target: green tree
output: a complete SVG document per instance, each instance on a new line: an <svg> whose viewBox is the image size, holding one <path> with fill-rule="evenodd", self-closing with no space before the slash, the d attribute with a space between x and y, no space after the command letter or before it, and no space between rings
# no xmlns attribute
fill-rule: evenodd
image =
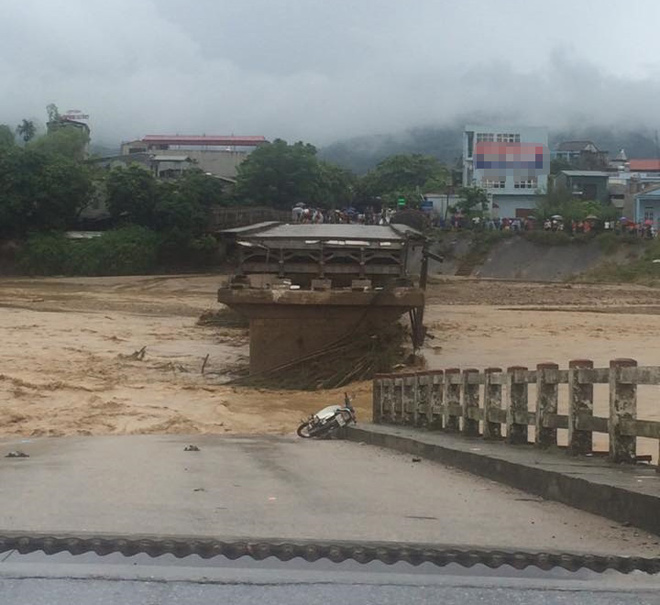
<svg viewBox="0 0 660 605"><path fill-rule="evenodd" d="M437 158L420 154L407 154L390 156L379 163L374 172L374 186L379 189L381 194L398 190L419 188L421 189L432 184L434 188L444 187L449 176L449 171Z"/></svg>
<svg viewBox="0 0 660 605"><path fill-rule="evenodd" d="M133 164L125 168L121 167L113 168L108 175L106 181L107 203L108 209L111 215L115 220L135 224L146 227L154 226L158 191L158 185L155 178L151 172L137 165Z"/></svg>
<svg viewBox="0 0 660 605"><path fill-rule="evenodd" d="M16 130L17 134L21 137L25 144L34 138L36 134L36 126L32 120L23 119L21 123L17 126Z"/></svg>
<svg viewBox="0 0 660 605"><path fill-rule="evenodd" d="M29 146L34 149L49 155L59 155L73 160L80 161L85 160L87 146L89 142L89 136L87 132L74 127L53 129L43 136L30 141Z"/></svg>
<svg viewBox="0 0 660 605"><path fill-rule="evenodd" d="M456 204L457 208L461 210L465 215L470 216L480 215L488 209L489 203L488 197L486 191L476 186L470 187L462 187L459 191L460 200Z"/></svg>
<svg viewBox="0 0 660 605"><path fill-rule="evenodd" d="M46 107L49 122L53 122L58 121L62 118L57 107L53 102Z"/></svg>
<svg viewBox="0 0 660 605"><path fill-rule="evenodd" d="M285 140L277 139L273 142L260 147L253 151L246 160L239 165L236 191L238 196L256 203L287 209L299 202L306 203L315 203L319 200L321 173L319 162L316 156L317 151L314 146L300 142L289 144Z"/></svg>
<svg viewBox="0 0 660 605"><path fill-rule="evenodd" d="M21 235L31 230L61 230L69 228L73 225L79 212L87 203L91 190L91 179L86 167L65 158L48 156L31 149L15 147L0 152L0 231L6 235Z"/></svg>
<svg viewBox="0 0 660 605"><path fill-rule="evenodd" d="M0 148L4 148L13 147L15 144L15 138L14 133L9 126L4 124L0 124Z"/></svg>
<svg viewBox="0 0 660 605"><path fill-rule="evenodd" d="M319 186L318 199L323 206L333 208L341 208L351 205L354 195L355 176L349 171L333 164L323 161L319 161Z"/></svg>
<svg viewBox="0 0 660 605"><path fill-rule="evenodd" d="M390 156L379 163L375 169L363 176L357 186L357 197L364 202L376 199L380 199L389 205L396 205L398 199L405 199L408 206L414 206L421 202L424 193L432 191L444 191L450 183L451 177L450 171L435 157L418 154L404 154Z"/></svg>

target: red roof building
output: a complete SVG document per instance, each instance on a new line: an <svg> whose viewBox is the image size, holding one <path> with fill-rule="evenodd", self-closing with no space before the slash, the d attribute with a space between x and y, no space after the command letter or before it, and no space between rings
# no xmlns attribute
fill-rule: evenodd
<svg viewBox="0 0 660 605"><path fill-rule="evenodd" d="M141 142L151 145L168 145L191 146L236 146L253 147L262 145L268 142L264 136L243 136L205 135L201 136L195 135L147 135L141 139Z"/></svg>
<svg viewBox="0 0 660 605"><path fill-rule="evenodd" d="M630 172L660 172L660 159L629 159L629 168Z"/></svg>

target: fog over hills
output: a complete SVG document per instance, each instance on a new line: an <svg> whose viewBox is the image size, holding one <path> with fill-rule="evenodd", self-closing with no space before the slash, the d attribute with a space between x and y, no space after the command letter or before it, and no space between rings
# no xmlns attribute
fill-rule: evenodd
<svg viewBox="0 0 660 605"><path fill-rule="evenodd" d="M486 120L466 119L453 126L440 127L434 126L419 127L396 133L356 137L340 140L320 149L320 157L361 174L368 171L387 156L396 154L419 153L435 156L448 165L454 165L459 161L462 151L462 135L465 123L493 123ZM629 158L652 158L659 157L655 131L650 129L619 129L602 126L587 126L579 128L566 128L549 131L549 145L552 150L560 141L575 140L592 140L600 150L607 150L612 158L623 148Z"/></svg>

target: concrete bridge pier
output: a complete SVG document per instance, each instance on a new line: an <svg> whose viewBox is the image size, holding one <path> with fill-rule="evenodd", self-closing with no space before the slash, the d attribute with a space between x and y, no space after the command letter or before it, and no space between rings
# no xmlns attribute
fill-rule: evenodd
<svg viewBox="0 0 660 605"><path fill-rule="evenodd" d="M323 290L256 289L250 288L239 289L221 288L218 292L218 301L228 306L250 320L250 370L252 374L263 372L303 358L355 333L375 333L381 328L390 325L406 312L413 308L423 306L425 297L421 289L408 287L396 287L377 291Z"/></svg>

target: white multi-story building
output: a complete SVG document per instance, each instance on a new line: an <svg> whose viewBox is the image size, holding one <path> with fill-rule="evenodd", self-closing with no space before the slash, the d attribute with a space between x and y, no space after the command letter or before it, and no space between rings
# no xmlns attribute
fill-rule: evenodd
<svg viewBox="0 0 660 605"><path fill-rule="evenodd" d="M486 190L490 201L492 215L502 218L524 217L532 213L539 195L546 192L550 160L547 129L539 127L513 127L470 125L465 127L463 146L463 186L476 186Z"/></svg>

